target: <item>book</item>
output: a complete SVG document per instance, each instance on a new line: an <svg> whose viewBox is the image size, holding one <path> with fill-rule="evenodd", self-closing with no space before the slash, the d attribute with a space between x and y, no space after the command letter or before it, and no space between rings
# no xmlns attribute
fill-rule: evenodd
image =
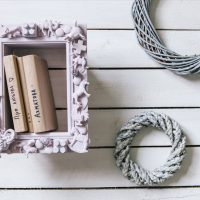
<svg viewBox="0 0 200 200"><path fill-rule="evenodd" d="M14 127L15 132L25 132L29 129L28 128L25 111L24 103L22 95L21 85L20 81L18 68L17 63L17 57L13 55L7 55L9 56L4 56L3 60L4 66L4 70L5 72L7 85L10 103L11 110Z"/></svg>
<svg viewBox="0 0 200 200"><path fill-rule="evenodd" d="M22 93L24 101L26 115L27 119L28 127L28 132L34 132L33 127L31 112L30 107L28 96L26 81L25 77L23 61L22 57L17 57L17 59L19 75L21 83Z"/></svg>
<svg viewBox="0 0 200 200"><path fill-rule="evenodd" d="M53 96L47 64L45 60L44 60L38 56L34 55L28 55L23 57L22 58L24 67L24 71L27 89L29 104L30 104L30 108L33 126L33 129L35 133L46 132L46 131L55 130L57 127L57 122L56 113Z"/></svg>

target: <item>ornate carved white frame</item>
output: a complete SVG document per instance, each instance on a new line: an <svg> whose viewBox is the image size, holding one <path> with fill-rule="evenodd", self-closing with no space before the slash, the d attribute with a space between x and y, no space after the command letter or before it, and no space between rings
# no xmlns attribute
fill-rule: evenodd
<svg viewBox="0 0 200 200"><path fill-rule="evenodd" d="M88 131L88 99L89 95L87 91L88 84L87 79L87 60L86 56L87 52L87 41L86 26L75 23L74 25L67 25L54 21L46 21L42 24L37 24L33 23L16 26L0 26L0 83L0 114L1 118L0 125L1 129L0 136L0 153L14 153L16 152L29 154L30 153L61 153L73 151L75 152L82 153L87 152L89 142ZM43 43L48 44L62 43L66 44L66 56L67 64L66 68L67 76L67 116L68 132L50 132L42 134L31 133L25 134L16 134L14 130L9 127L6 127L6 114L5 107L6 101L5 96L5 88L4 83L5 79L2 59L4 55L5 45L26 44L41 44Z"/></svg>

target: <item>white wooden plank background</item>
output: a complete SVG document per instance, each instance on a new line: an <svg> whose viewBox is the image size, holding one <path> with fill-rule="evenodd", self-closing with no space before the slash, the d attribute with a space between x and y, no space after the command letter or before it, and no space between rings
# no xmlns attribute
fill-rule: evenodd
<svg viewBox="0 0 200 200"><path fill-rule="evenodd" d="M200 75L180 77L164 69L149 58L137 44L132 19L130 12L132 1L126 0L95 0L77 1L32 0L28 1L16 0L8 1L2 0L0 6L0 23L20 23L30 21L40 21L53 18L70 24L75 19L88 24L88 49L90 89L91 96L90 101L90 116L89 129L92 142L88 154L79 155L75 154L47 155L31 155L28 159L23 155L3 155L0 161L0 199L56 199L61 200L66 198L74 200L81 199L95 199L99 200L112 199L116 200L129 198L150 200L165 199L181 199L196 200L200 198L200 136L199 132L200 128ZM183 164L183 168L171 179L161 186L146 188L140 188L123 178L120 172L116 167L113 159L114 141L117 132L123 123L136 114L148 110L166 113L179 122L188 138L187 143L187 156ZM161 37L166 43L168 47L182 54L194 54L200 52L199 44L200 38L200 0L152 0L152 17ZM145 130L133 141L132 155L134 160L150 170L162 164L170 151L170 144L168 138L158 130L150 128ZM63 85L65 60L64 56L65 52L61 49L51 50L46 51L34 50L34 53L40 54L48 60L49 68L56 104L60 130L66 130L65 118L66 108L65 99L66 95ZM60 53L57 59L51 59L56 50ZM29 52L22 50L17 53L22 55Z"/></svg>

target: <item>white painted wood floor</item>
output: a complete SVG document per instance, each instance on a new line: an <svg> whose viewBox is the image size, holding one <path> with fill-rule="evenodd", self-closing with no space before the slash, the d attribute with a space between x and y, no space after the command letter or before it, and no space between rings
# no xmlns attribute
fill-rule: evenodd
<svg viewBox="0 0 200 200"><path fill-rule="evenodd" d="M149 58L137 44L130 10L133 1L125 0L93 0L89 1L34 0L24 1L20 0L10 1L1 0L0 5L0 24L13 24L31 21L41 22L45 19L57 19L70 24L75 19L88 24L88 49L90 89L91 96L90 101L90 119L89 130L92 142L88 154L32 155L27 159L24 155L3 155L0 161L0 200L7 200L14 199L63 200L67 199L74 200L122 200L126 199L145 200L170 199L177 200L183 199L192 200L200 200L200 91L200 75L185 77L178 76L164 69ZM123 123L136 114L146 110L152 110L166 113L179 122L188 138L187 143L187 156L180 171L171 179L160 186L140 188L126 180L116 166L113 158L114 140L117 131ZM152 0L152 18L161 36L169 48L183 54L196 54L200 52L200 0ZM151 169L164 163L170 150L170 144L168 138L163 134L153 129L146 129L138 136L133 144L132 155L135 160L146 168ZM51 59L52 51L48 49L43 56L48 58L51 78L56 99L56 104L59 121L59 129L66 129L65 116L66 109L64 88L61 83L64 79L64 52L58 48L60 54L56 61Z"/></svg>

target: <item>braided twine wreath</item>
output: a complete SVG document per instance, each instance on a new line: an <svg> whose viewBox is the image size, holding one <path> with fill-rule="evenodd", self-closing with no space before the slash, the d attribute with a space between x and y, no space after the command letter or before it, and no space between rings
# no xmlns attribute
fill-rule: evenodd
<svg viewBox="0 0 200 200"><path fill-rule="evenodd" d="M121 129L118 134L116 141L116 147L114 153L114 158L115 156L117 166L120 168L124 176L128 178L130 181L134 182L138 185L152 185L161 183L170 177L172 177L175 172L180 168L185 155L185 144L186 138L177 122L167 116L163 114L159 114L154 112L147 112L136 116L132 119L123 127ZM170 139L172 146L170 154L165 164L162 166L153 170L153 171L146 170L140 166L130 159L130 150L133 139L141 128L148 126L155 127L163 131Z"/></svg>
<svg viewBox="0 0 200 200"><path fill-rule="evenodd" d="M149 9L151 1L152 0L135 0L132 7L132 11L133 19L135 24L135 28L137 36L138 42L148 55L149 55L156 61L161 64L166 68L173 71L177 74L181 75L185 75L199 73L200 71L200 55L184 56L178 54L166 48L164 44L160 38L153 25L149 16Z"/></svg>

